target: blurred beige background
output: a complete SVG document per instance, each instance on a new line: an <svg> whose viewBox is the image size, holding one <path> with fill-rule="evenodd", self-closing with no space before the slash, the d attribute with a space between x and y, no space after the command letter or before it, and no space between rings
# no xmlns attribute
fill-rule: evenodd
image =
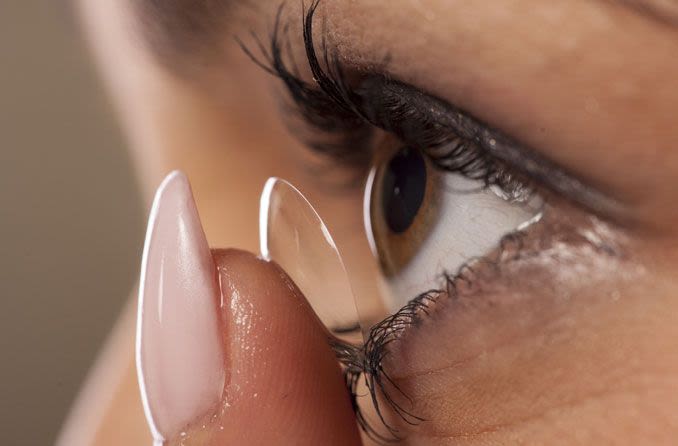
<svg viewBox="0 0 678 446"><path fill-rule="evenodd" d="M18 446L35 446L52 444L78 388L135 281L143 229L143 213L123 141L106 100L74 18L66 2L50 0L0 0L0 248L0 430L3 444Z"/></svg>

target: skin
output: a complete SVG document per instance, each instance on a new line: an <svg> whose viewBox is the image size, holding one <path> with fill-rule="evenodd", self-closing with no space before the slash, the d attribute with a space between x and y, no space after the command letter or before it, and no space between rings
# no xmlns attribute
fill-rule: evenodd
<svg viewBox="0 0 678 446"><path fill-rule="evenodd" d="M552 198L550 215L529 236L524 259L504 262L500 272L454 298L439 297L430 318L407 330L391 349L384 368L413 401L408 408L427 420L414 427L386 415L412 445L575 444L671 444L678 433L678 351L675 347L678 285L678 208L674 205L678 186L678 134L673 111L678 99L677 27L617 2L508 0L490 3L476 2L393 0L362 0L358 2L325 2L320 11L343 60L355 68L374 67L390 54L388 73L438 96L470 112L568 169L621 204L619 213L603 220L559 197ZM361 190L328 196L326 185L304 167L309 156L282 124L271 91L279 85L251 64L233 44L230 36L251 29L265 36L279 2L259 2L256 8L234 7L222 33L197 56L169 50L160 58L128 29L138 19L121 1L81 2L82 15L95 52L128 136L148 198L166 171L180 167L190 176L210 245L257 250L256 218L259 192L267 176L280 176L299 186L319 208L351 266L370 256L361 236ZM274 352L257 360L283 365L293 399L258 406L244 400L241 407L266 409L259 417L245 416L238 410L219 412L219 422L202 429L202 420L195 420L185 444L229 444L243 434L241 419L253 433L286 432L282 444L356 444L355 426L347 411L338 374L324 345L324 334L305 308L298 343L315 346L312 353L296 358L294 363ZM112 378L102 378L84 395L93 407L113 387L115 396L97 421L71 420L72 444L149 444L138 400L130 350L103 358ZM248 287L247 276L266 278L270 268L242 254L219 257L221 266L243 272L241 287ZM308 384L338 401L327 405L307 396ZM298 414L304 421L292 425L279 419L283 413ZM262 311L272 305L252 290L253 301ZM590 240L592 233L616 254L612 255ZM270 322L285 332L285 322L270 314ZM327 427L315 437L309 426ZM318 381L300 382L297 376L311 376ZM290 15L294 31L300 14ZM276 390L274 377L263 386ZM119 342L130 346L131 332ZM248 444L270 444L265 437Z"/></svg>
<svg viewBox="0 0 678 446"><path fill-rule="evenodd" d="M230 358L228 387L225 393L228 404L214 415L210 414L189 429L186 437L169 442L173 445L192 444L275 444L280 438L303 444L358 444L359 431L353 422L353 414L334 355L327 347L324 328L300 292L276 265L264 261L244 251L220 250L213 253L218 269L222 290L237 290L238 296L221 315L224 319L223 341Z"/></svg>

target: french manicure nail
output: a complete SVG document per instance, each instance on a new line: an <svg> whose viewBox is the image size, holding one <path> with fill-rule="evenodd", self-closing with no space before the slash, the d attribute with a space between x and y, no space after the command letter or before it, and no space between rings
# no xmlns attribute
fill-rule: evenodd
<svg viewBox="0 0 678 446"><path fill-rule="evenodd" d="M183 173L175 171L166 177L157 191L149 218L141 269L138 315L136 355L138 377L146 416L156 444L161 444L166 440L179 435L186 425L212 408L220 401L224 386L225 375L217 309L220 295L215 266L199 218L188 180Z"/></svg>

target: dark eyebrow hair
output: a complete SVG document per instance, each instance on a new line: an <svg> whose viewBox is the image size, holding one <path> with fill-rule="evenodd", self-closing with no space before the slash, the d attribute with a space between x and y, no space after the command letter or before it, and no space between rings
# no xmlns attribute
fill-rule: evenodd
<svg viewBox="0 0 678 446"><path fill-rule="evenodd" d="M255 5L259 2L276 1L281 5L290 0L258 0L254 1L244 0L129 0L135 15L138 32L152 51L163 63L175 66L181 66L180 60L188 56L193 61L204 59L218 51L225 32L229 29L229 23L236 15L236 10L246 5ZM614 6L621 6L663 25L678 28L678 0L599 0Z"/></svg>

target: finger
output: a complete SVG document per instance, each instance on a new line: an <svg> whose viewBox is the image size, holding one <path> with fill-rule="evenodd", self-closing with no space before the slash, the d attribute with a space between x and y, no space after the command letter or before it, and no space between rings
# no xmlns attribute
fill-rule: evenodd
<svg viewBox="0 0 678 446"><path fill-rule="evenodd" d="M186 178L176 173L169 176L160 188L152 210L144 255L140 296L137 355L141 388L147 417L157 443L189 445L359 445L360 440L349 398L336 360L327 342L327 334L302 295L286 274L275 265L242 251L232 250L209 252Z"/></svg>
<svg viewBox="0 0 678 446"><path fill-rule="evenodd" d="M222 418L213 424L213 445L247 444L310 445L358 445L359 437L354 416L337 361L327 342L327 334L305 299L287 276L276 265L256 258L250 254L239 251L220 251L215 254L222 290L229 305L221 308L224 325L224 343L229 351L230 363L230 377L223 402L228 408L222 412Z"/></svg>

